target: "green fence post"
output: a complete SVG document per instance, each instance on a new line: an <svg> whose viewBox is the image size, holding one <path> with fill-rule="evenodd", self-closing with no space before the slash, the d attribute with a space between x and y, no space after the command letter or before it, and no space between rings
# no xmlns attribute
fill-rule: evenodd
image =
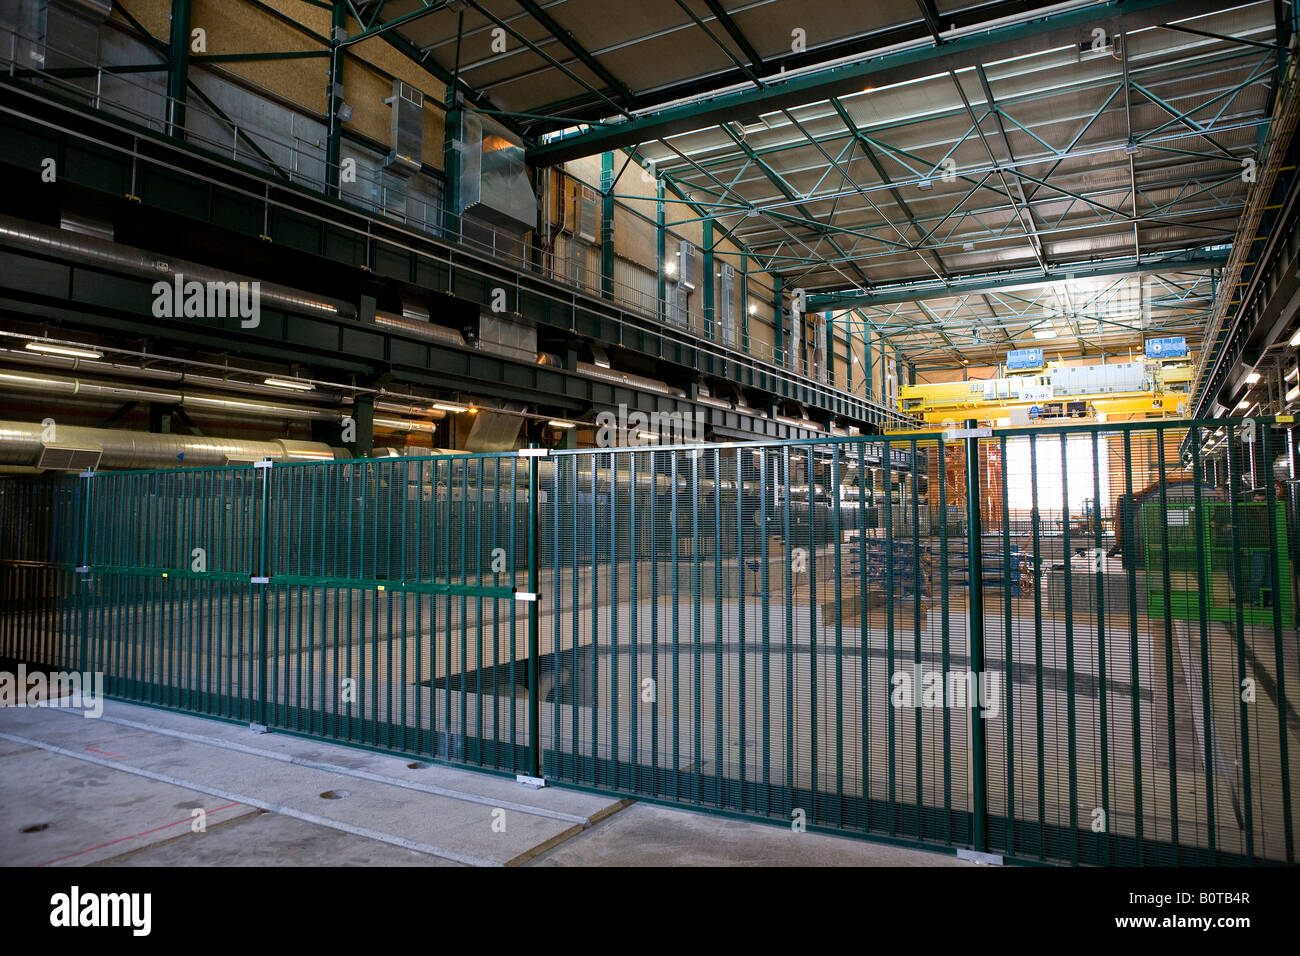
<svg viewBox="0 0 1300 956"><path fill-rule="evenodd" d="M981 521L979 506L978 439L974 433L976 422L970 419L966 423L966 466L969 617L970 666L978 688L984 670L982 544ZM976 852L987 852L987 775L984 720L981 710L978 691L971 702L973 797L972 844Z"/></svg>
<svg viewBox="0 0 1300 956"><path fill-rule="evenodd" d="M79 657L79 669L83 675L88 671L88 665L89 597L88 593L89 573L89 539L91 490L93 485L94 470L87 470L80 475L83 482L82 507L82 529L80 547L80 559L74 572L80 618Z"/></svg>
<svg viewBox="0 0 1300 956"><path fill-rule="evenodd" d="M268 665L267 644L268 622L267 599L268 577L267 559L269 508L269 485L271 466L270 460L255 464L255 469L262 471L258 566L257 579L259 599L259 637L258 722L263 730L268 727L267 710L266 674Z"/></svg>
<svg viewBox="0 0 1300 956"><path fill-rule="evenodd" d="M529 591L531 596L528 612L528 656L527 675L529 694L528 726L529 742L529 776L541 779L539 675L539 612L538 593L539 587L538 564L539 517L538 456L533 453L528 460L528 533L527 538Z"/></svg>

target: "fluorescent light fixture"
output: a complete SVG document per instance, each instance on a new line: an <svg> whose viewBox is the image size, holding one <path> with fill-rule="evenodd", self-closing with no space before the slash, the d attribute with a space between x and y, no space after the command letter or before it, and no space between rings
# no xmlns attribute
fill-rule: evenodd
<svg viewBox="0 0 1300 956"><path fill-rule="evenodd" d="M1293 335L1289 341L1289 346L1294 347L1300 345L1300 329L1298 329Z"/></svg>
<svg viewBox="0 0 1300 956"><path fill-rule="evenodd" d="M310 391L314 390L314 386L307 382L296 380L269 377L264 380L264 384L275 387L301 391Z"/></svg>
<svg viewBox="0 0 1300 956"><path fill-rule="evenodd" d="M436 410L453 413L457 413L464 412L468 410L467 406L451 403L435 403L432 407Z"/></svg>
<svg viewBox="0 0 1300 956"><path fill-rule="evenodd" d="M1057 334L1055 330L1047 329L1042 330L1036 330L1033 334L1034 339L1049 339L1057 337Z"/></svg>
<svg viewBox="0 0 1300 956"><path fill-rule="evenodd" d="M1285 375L1285 380L1288 381L1295 379L1300 372L1300 367L1292 367Z"/></svg>
<svg viewBox="0 0 1300 956"><path fill-rule="evenodd" d="M1246 380L1248 384L1256 384L1261 379L1261 374L1254 371L1249 373Z"/></svg>
<svg viewBox="0 0 1300 956"><path fill-rule="evenodd" d="M1292 387L1286 394L1286 399L1288 402L1295 401L1300 395L1300 384Z"/></svg>
<svg viewBox="0 0 1300 956"><path fill-rule="evenodd" d="M576 423L570 421L558 420L551 420L547 422L548 426L560 429L571 429L576 427Z"/></svg>
<svg viewBox="0 0 1300 956"><path fill-rule="evenodd" d="M40 342L28 341L24 347L28 350L37 352L77 358L99 359L103 357L101 352L89 349L85 349Z"/></svg>
<svg viewBox="0 0 1300 956"><path fill-rule="evenodd" d="M1252 403L1248 397L1245 398L1238 404L1237 409L1240 410L1248 408Z"/></svg>

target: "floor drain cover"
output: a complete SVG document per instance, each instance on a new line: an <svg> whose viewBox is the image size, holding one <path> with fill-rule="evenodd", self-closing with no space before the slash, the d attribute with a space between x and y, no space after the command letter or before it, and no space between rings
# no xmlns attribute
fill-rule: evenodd
<svg viewBox="0 0 1300 956"><path fill-rule="evenodd" d="M337 790L328 790L320 794L320 798L332 800L341 799L350 796L350 791L343 789Z"/></svg>
<svg viewBox="0 0 1300 956"><path fill-rule="evenodd" d="M21 833L34 833L46 830L50 827L50 823L40 823L27 826L21 829Z"/></svg>

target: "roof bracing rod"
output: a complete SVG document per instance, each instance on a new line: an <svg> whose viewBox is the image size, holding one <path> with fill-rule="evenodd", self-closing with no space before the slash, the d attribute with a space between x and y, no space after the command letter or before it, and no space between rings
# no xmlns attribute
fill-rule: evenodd
<svg viewBox="0 0 1300 956"><path fill-rule="evenodd" d="M1128 0L1122 4L1107 2L1046 16L1032 22L1012 24L962 36L937 47L901 51L795 76L759 89L741 91L643 114L615 127L584 131L537 146L528 151L529 162L546 166L640 141L644 142L774 110L791 108L861 91L873 79L887 77L890 83L923 78L1025 53L1030 43L1033 49L1046 50L1078 43L1081 30L1102 27L1115 34L1158 25L1170 20L1181 20L1222 9L1222 0Z"/></svg>
<svg viewBox="0 0 1300 956"><path fill-rule="evenodd" d="M637 100L631 90L579 43L570 31L566 30L533 0L515 0L515 2L596 75L618 94L625 107L634 108Z"/></svg>

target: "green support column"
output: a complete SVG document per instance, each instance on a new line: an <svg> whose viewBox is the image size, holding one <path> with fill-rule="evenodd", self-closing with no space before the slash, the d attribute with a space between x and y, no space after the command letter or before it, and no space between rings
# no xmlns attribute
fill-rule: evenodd
<svg viewBox="0 0 1300 956"><path fill-rule="evenodd" d="M615 179L614 156L613 152L604 152L601 158L601 217L600 232L601 254L601 290L603 298L612 299L614 295L614 261L615 257L614 242L614 183Z"/></svg>
<svg viewBox="0 0 1300 956"><path fill-rule="evenodd" d="M964 439L966 454L967 532L969 612L970 667L978 686L985 669L981 515L980 509L979 456L979 439L970 435ZM987 852L987 763L984 718L977 692L971 703L973 796L972 813L972 842L974 851ZM975 420L967 420L965 428L973 432L976 426Z"/></svg>
<svg viewBox="0 0 1300 956"><path fill-rule="evenodd" d="M852 392L853 386L853 380L854 354L852 345L853 333L852 323L846 320L845 327L846 363L846 391Z"/></svg>
<svg viewBox="0 0 1300 956"><path fill-rule="evenodd" d="M173 0L171 14L170 53L167 88L167 135L179 138L183 137L184 131L190 56L191 22L192 5L191 0Z"/></svg>
<svg viewBox="0 0 1300 956"><path fill-rule="evenodd" d="M445 183L442 200L443 208L443 237L454 241L460 236L459 199L460 166L457 145L462 136L462 113L459 96L453 87L448 87L446 93L446 110L443 148Z"/></svg>
<svg viewBox="0 0 1300 956"><path fill-rule="evenodd" d="M657 220L656 239L658 316L661 322L666 320L667 310L666 296L667 292L666 278L664 273L666 252L665 203L665 185L662 177L656 176L656 195L657 201L656 210Z"/></svg>
<svg viewBox="0 0 1300 956"><path fill-rule="evenodd" d="M836 346L835 325L832 311L825 311L823 315L825 330L826 347L823 358L825 366L825 380L830 386L835 386L836 382L835 364L836 352Z"/></svg>
<svg viewBox="0 0 1300 956"><path fill-rule="evenodd" d="M749 353L749 340L748 317L749 312L748 255L741 254L741 295L738 301L741 328L740 347L742 351Z"/></svg>
<svg viewBox="0 0 1300 956"><path fill-rule="evenodd" d="M373 437L374 411L373 396L365 395L357 398L354 405L353 415L355 426L355 439L349 448L355 457L370 457L373 452L374 441Z"/></svg>
<svg viewBox="0 0 1300 956"><path fill-rule="evenodd" d="M340 176L342 125L337 112L343 101L342 73L343 51L340 45L346 25L346 14L347 6L344 0L337 0L333 3L327 93L327 110L326 167L327 195L331 198L340 198Z"/></svg>
<svg viewBox="0 0 1300 956"><path fill-rule="evenodd" d="M864 394L867 399L871 399L874 393L872 375L873 360L870 323L868 323L864 331L863 339L864 343Z"/></svg>
<svg viewBox="0 0 1300 956"><path fill-rule="evenodd" d="M539 589L539 558L540 522L538 457L528 457L528 527L527 531L528 587L532 598L528 605L528 652L527 671L528 693L528 739L529 773L534 778L542 778L540 731L540 695L539 666L540 644Z"/></svg>
<svg viewBox="0 0 1300 956"><path fill-rule="evenodd" d="M714 273L713 234L713 223L711 219L705 219L702 224L702 263L700 281L703 297L704 332L706 338L714 338L714 296L716 280Z"/></svg>
<svg viewBox="0 0 1300 956"><path fill-rule="evenodd" d="M784 367L783 320L783 281L781 276L775 275L773 279L773 295L774 335L774 358L777 365Z"/></svg>

